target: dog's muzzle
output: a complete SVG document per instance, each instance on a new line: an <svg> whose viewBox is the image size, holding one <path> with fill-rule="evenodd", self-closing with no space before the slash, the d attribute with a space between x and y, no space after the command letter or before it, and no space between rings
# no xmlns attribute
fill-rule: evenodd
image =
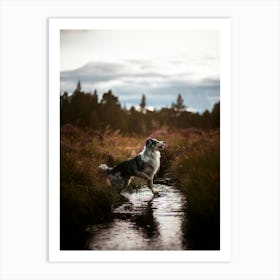
<svg viewBox="0 0 280 280"><path fill-rule="evenodd" d="M163 150L167 148L167 144L164 142L160 142L159 149Z"/></svg>

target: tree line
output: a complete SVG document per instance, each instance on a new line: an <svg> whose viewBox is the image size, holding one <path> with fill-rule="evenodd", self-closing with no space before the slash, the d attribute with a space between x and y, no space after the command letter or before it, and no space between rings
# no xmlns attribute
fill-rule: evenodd
<svg viewBox="0 0 280 280"><path fill-rule="evenodd" d="M207 110L200 114L187 111L181 94L178 94L177 100L171 104L170 108L166 107L156 110L148 110L145 95L140 99L138 111L133 105L130 109L122 107L117 97L113 94L112 89L104 93L100 101L96 90L92 93L87 93L82 91L80 80L71 96L65 91L60 97L60 122L61 126L65 124L70 124L81 127L104 131L107 127L115 130L119 130L124 133L139 134L146 134L163 127L188 128L193 127L203 129L220 128L220 104L219 102L214 105L211 112Z"/></svg>

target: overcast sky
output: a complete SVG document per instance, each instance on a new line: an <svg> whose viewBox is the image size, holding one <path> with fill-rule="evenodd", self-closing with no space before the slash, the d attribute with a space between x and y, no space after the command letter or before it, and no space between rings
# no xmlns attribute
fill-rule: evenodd
<svg viewBox="0 0 280 280"><path fill-rule="evenodd" d="M219 100L220 93L219 62L220 56L219 41L219 31L211 30L165 30L109 31L76 30L78 31L61 31L61 54L60 58L61 78L61 92L67 91L71 94L75 88L78 80L80 80L84 91L90 91L97 90L100 98L102 94L110 89L118 96L121 104L126 106L139 105L142 93L146 95L147 105L152 108L159 108L165 106L170 106L172 102L176 100L178 93L182 94L185 103L190 111L197 111L201 112L207 109L211 110L213 104Z"/></svg>

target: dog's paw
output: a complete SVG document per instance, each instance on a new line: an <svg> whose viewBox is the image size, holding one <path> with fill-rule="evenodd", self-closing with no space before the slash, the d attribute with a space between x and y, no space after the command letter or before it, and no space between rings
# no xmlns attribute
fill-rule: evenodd
<svg viewBox="0 0 280 280"><path fill-rule="evenodd" d="M154 198L159 197L160 197L160 195L156 190L154 193Z"/></svg>

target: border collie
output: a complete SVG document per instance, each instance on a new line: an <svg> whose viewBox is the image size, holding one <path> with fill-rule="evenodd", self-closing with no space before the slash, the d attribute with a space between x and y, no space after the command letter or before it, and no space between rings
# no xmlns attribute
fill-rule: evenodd
<svg viewBox="0 0 280 280"><path fill-rule="evenodd" d="M150 138L147 140L145 145L143 149L138 155L133 158L124 161L120 163L113 167L109 167L105 164L100 164L99 168L107 173L112 186L116 187L119 192L129 185L131 177L137 177L142 178L147 180L147 185L152 192L154 196L159 196L158 192L153 189L153 179L155 175L158 171L160 167L160 151L166 148L165 142Z"/></svg>

